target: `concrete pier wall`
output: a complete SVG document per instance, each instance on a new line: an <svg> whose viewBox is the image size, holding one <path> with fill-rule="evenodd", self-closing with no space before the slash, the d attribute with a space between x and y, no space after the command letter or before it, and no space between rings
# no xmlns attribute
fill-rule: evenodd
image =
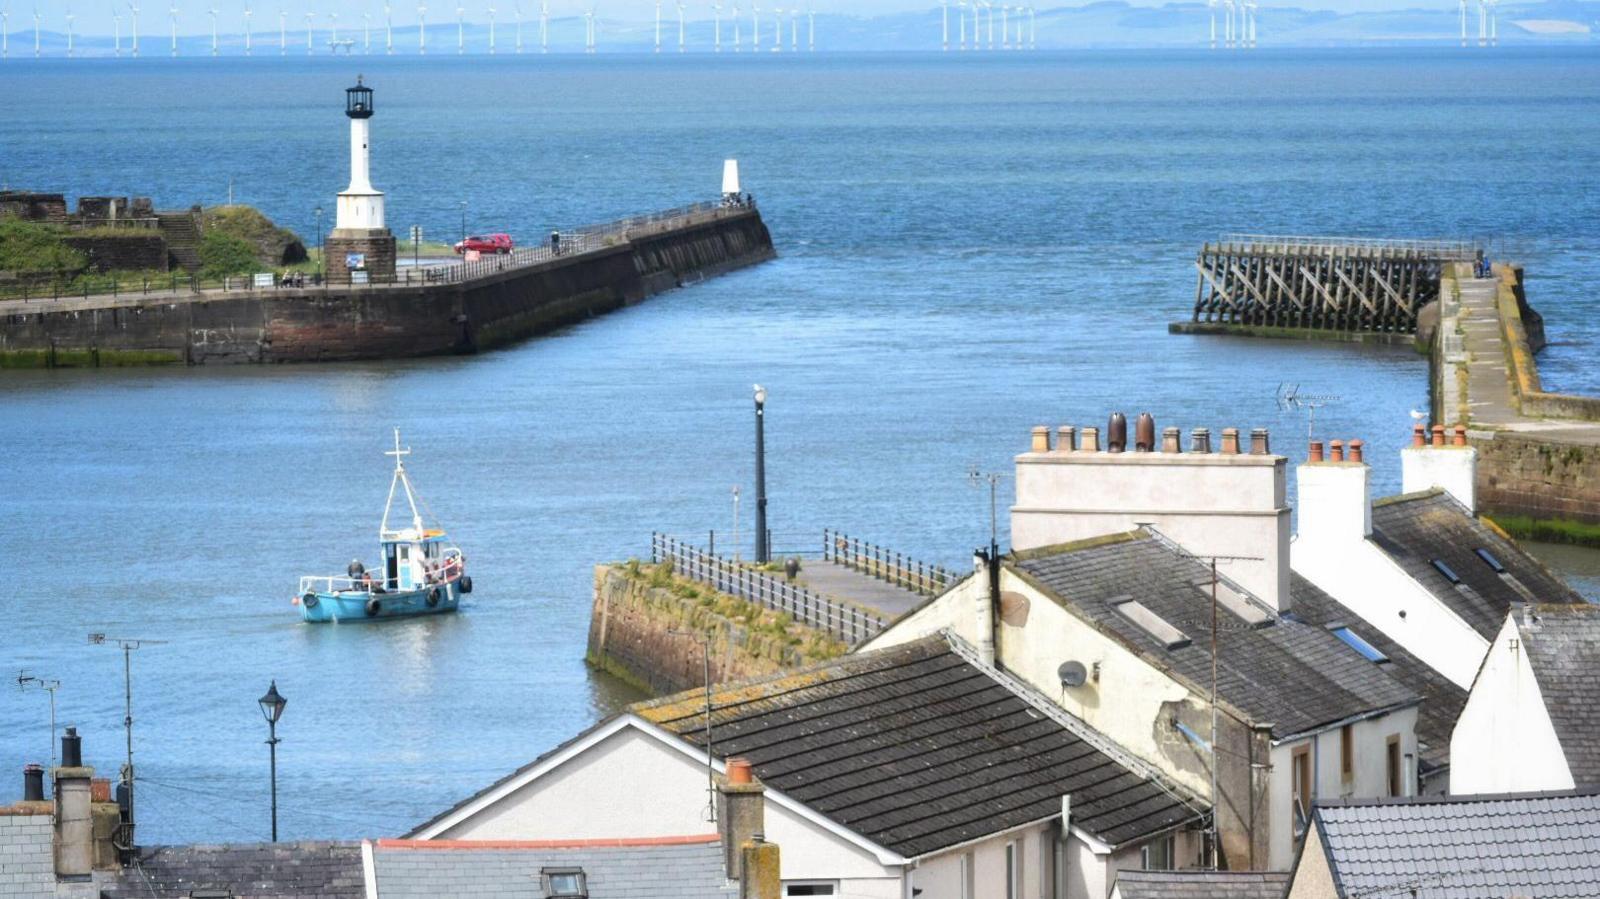
<svg viewBox="0 0 1600 899"><path fill-rule="evenodd" d="M770 235L757 210L747 209L658 229L604 248L452 284L219 292L191 295L98 297L5 304L0 313L0 367L28 367L301 362L389 358L473 352L502 345L628 305L669 289L774 258Z"/></svg>

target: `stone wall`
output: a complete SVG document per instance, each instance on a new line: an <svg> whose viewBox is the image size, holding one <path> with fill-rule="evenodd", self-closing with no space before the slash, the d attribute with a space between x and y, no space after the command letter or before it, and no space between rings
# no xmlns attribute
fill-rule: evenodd
<svg viewBox="0 0 1600 899"><path fill-rule="evenodd" d="M1508 513L1540 520L1558 519L1592 524L1600 522L1600 445L1558 442L1536 434L1501 431L1471 442L1478 450L1478 481L1476 487L1479 507L1490 514Z"/></svg>
<svg viewBox="0 0 1600 899"><path fill-rule="evenodd" d="M0 217L13 217L36 222L64 223L69 215L64 194L54 193L40 193L20 191L0 191Z"/></svg>
<svg viewBox="0 0 1600 899"><path fill-rule="evenodd" d="M810 628L779 620L775 614L747 602L718 593L705 586L671 577L669 568L636 563L597 566L587 654L589 664L621 677L657 696L704 685L706 646L699 635L709 634L710 679L716 683L770 674L842 655L848 647Z"/></svg>
<svg viewBox="0 0 1600 899"><path fill-rule="evenodd" d="M28 803L40 807L36 810L0 809L0 897L28 897L32 899L54 895L56 890L53 845L53 820L49 803Z"/></svg>
<svg viewBox="0 0 1600 899"><path fill-rule="evenodd" d="M100 273L112 271L168 271L168 248L165 240L157 230L144 230L116 236L66 237L63 243L85 255L91 268Z"/></svg>

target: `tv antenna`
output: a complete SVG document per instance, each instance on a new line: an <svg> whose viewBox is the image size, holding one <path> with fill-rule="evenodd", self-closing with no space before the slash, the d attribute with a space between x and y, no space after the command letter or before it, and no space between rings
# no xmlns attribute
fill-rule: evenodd
<svg viewBox="0 0 1600 899"><path fill-rule="evenodd" d="M697 638L702 645L703 656L705 700L705 730L708 795L708 803L705 813L705 820L711 823L716 823L716 800L712 723L712 685L710 669L710 654L711 633L692 630L670 629L669 634Z"/></svg>
<svg viewBox="0 0 1600 899"><path fill-rule="evenodd" d="M21 669L15 681L20 691L26 692L30 687L44 690L49 694L50 712L50 724L51 768L56 767L58 762L56 734L56 692L61 686L61 680L30 675L25 669Z"/></svg>
<svg viewBox="0 0 1600 899"><path fill-rule="evenodd" d="M131 689L131 652L146 645L161 645L168 641L109 637L105 633L96 632L88 634L88 642L92 645L116 644L123 652L124 658L126 758L121 774L126 800L125 820L122 825L121 841L115 844L122 853L131 853L135 847L134 834L135 823L134 806L133 723Z"/></svg>
<svg viewBox="0 0 1600 899"><path fill-rule="evenodd" d="M997 502L998 484L1009 475L998 472L984 472L975 464L968 467L967 479L975 488L987 484L989 493L990 529L991 533L990 548L990 557L992 562L998 555L998 506Z"/></svg>
<svg viewBox="0 0 1600 899"><path fill-rule="evenodd" d="M1340 401L1342 396L1327 394L1309 394L1301 392L1299 384L1280 382L1276 392L1276 398L1279 409L1283 412L1297 411L1301 409L1308 410L1308 442L1314 438L1314 423L1316 410L1329 404Z"/></svg>

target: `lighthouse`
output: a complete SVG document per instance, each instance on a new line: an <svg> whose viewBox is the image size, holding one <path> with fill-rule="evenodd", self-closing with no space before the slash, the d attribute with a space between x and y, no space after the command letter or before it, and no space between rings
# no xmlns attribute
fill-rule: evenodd
<svg viewBox="0 0 1600 899"><path fill-rule="evenodd" d="M382 283L394 280L396 259L396 240L385 224L384 194L373 187L370 178L370 123L374 113L373 92L359 75L356 86L346 89L346 114L350 121L351 176L349 185L337 198L335 226L326 244L326 269L332 283Z"/></svg>

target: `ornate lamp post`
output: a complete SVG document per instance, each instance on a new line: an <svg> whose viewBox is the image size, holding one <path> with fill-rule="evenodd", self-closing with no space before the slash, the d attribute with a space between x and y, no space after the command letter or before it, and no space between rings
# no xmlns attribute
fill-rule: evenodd
<svg viewBox="0 0 1600 899"><path fill-rule="evenodd" d="M766 517L767 503L764 469L764 405L768 395L765 388L758 384L754 386L756 447L755 470L756 496L755 524L756 540L756 561L763 564L771 561Z"/></svg>
<svg viewBox="0 0 1600 899"><path fill-rule="evenodd" d="M314 210L317 226L318 270L317 274L319 282L324 272L326 264L323 238L322 219L324 212L323 208L319 204Z"/></svg>
<svg viewBox="0 0 1600 899"><path fill-rule="evenodd" d="M273 842L278 842L276 772L276 746L280 741L275 735L275 726L281 715L286 704L286 699L280 695L273 680L267 693L258 700L262 712L269 726L269 739L265 742L269 745L271 772L271 836Z"/></svg>

